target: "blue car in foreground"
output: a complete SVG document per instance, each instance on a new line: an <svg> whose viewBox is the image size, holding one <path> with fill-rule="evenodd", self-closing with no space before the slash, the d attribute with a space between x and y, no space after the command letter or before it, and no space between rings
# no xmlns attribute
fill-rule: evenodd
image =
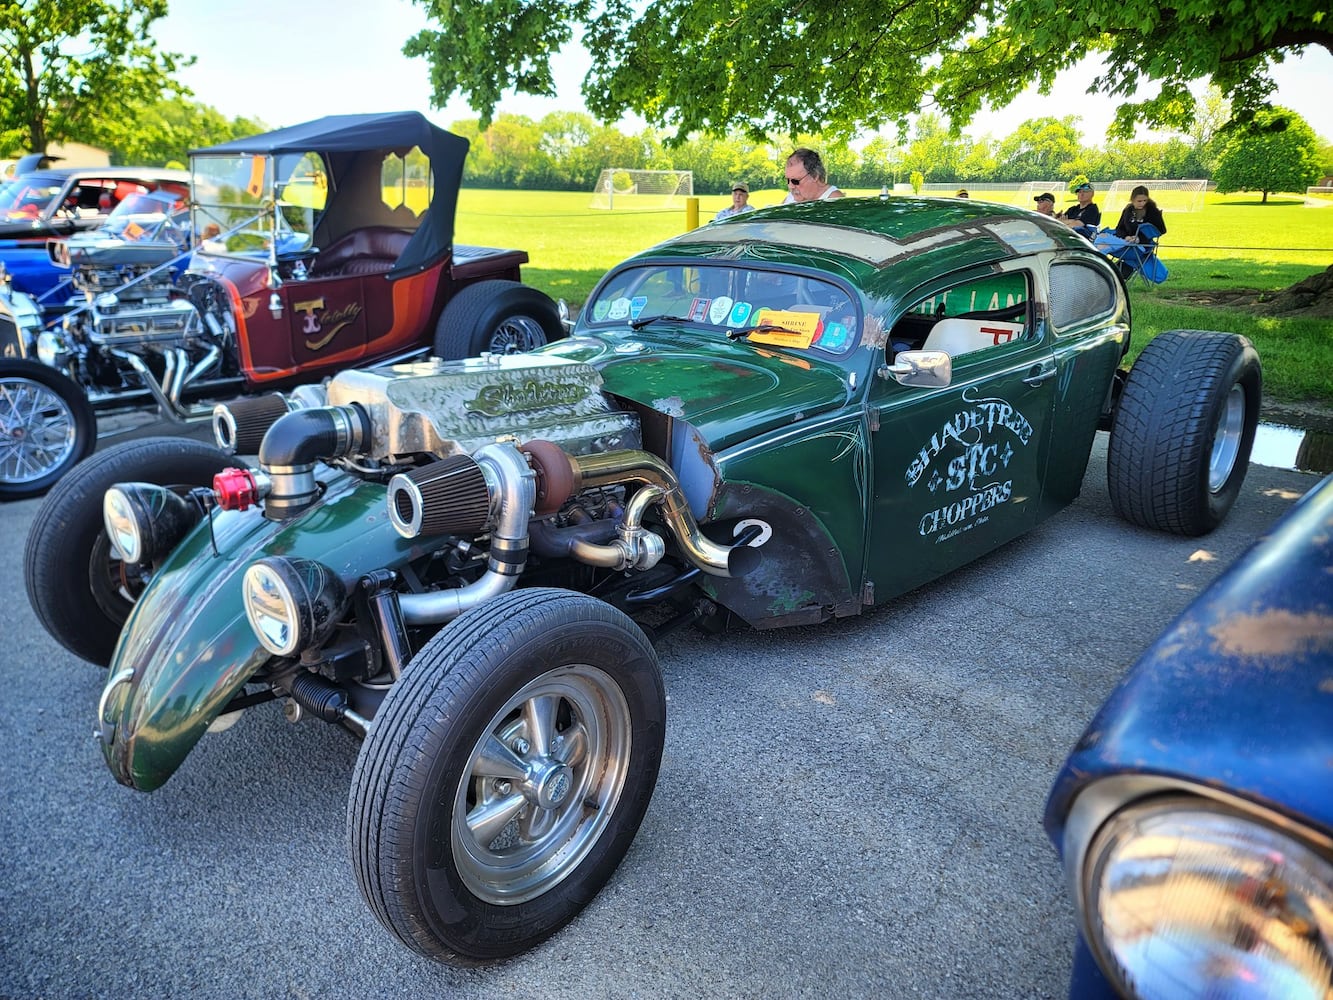
<svg viewBox="0 0 1333 1000"><path fill-rule="evenodd" d="M1081 923L1070 997L1225 997L1324 998L1333 996L1333 480L1332 475L1304 496L1282 520L1193 602L1141 658L1101 709L1069 756L1048 798L1044 825L1064 861Z"/></svg>

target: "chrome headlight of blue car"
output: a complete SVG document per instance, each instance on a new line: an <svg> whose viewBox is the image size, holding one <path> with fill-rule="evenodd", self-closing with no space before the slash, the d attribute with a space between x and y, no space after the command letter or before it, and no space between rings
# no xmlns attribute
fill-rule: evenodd
<svg viewBox="0 0 1333 1000"><path fill-rule="evenodd" d="M1138 998L1333 998L1333 630L1333 480L1331 475L1293 506L1277 525L1212 583L1144 653L1094 718L1063 766L1048 798L1045 824L1063 859L1081 921L1069 996L1085 1000L1116 996Z"/></svg>
<svg viewBox="0 0 1333 1000"><path fill-rule="evenodd" d="M1153 798L1124 807L1104 822L1081 853L1081 870L1076 873L1083 902L1086 938L1123 995L1146 998L1196 996L1318 998L1327 996L1333 977L1333 869L1326 841L1306 839L1302 831L1284 830L1264 817L1203 798L1185 795Z"/></svg>

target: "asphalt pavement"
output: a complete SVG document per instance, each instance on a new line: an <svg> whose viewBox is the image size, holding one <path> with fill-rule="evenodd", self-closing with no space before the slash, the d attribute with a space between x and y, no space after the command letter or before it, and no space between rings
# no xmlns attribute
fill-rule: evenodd
<svg viewBox="0 0 1333 1000"><path fill-rule="evenodd" d="M1318 479L1310 474L1253 466L1228 523L1204 539L1181 539L1130 527L1113 516L1105 488L1105 435L1100 435L1079 501L1035 531L975 564L857 619L770 632L677 633L659 647L669 698L669 726L659 784L638 838L611 883L571 925L538 949L496 967L460 972L413 956L382 930L358 893L345 844L344 813L357 746L351 736L319 722L288 724L274 703L253 708L231 730L206 736L167 785L148 796L116 785L90 736L103 672L65 653L37 624L24 591L21 552L38 499L0 505L0 591L10 595L0 646L0 734L0 996L7 997L844 997L1058 997L1066 994L1074 935L1072 906L1040 822L1046 792L1065 754L1130 662L1183 606Z"/></svg>

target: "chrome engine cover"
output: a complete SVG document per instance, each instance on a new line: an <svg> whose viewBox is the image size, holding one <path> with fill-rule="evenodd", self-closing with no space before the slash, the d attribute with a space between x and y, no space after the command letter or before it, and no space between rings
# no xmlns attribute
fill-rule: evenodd
<svg viewBox="0 0 1333 1000"><path fill-rule="evenodd" d="M432 358L427 361L339 373L326 384L329 405L361 404L370 415L373 433L361 452L380 461L423 452L441 457L470 453L501 438L552 440L574 455L641 448L642 438L637 415L614 409L608 397L601 392L602 376L592 365L541 354L513 354L449 361Z"/></svg>

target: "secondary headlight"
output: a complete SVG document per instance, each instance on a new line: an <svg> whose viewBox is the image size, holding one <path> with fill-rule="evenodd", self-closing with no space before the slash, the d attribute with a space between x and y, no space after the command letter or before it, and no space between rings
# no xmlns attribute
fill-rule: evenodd
<svg viewBox="0 0 1333 1000"><path fill-rule="evenodd" d="M164 487L143 483L117 483L105 492L103 506L104 526L115 554L128 563L152 564L171 551L198 522L202 515L199 509L181 496Z"/></svg>
<svg viewBox="0 0 1333 1000"><path fill-rule="evenodd" d="M1088 938L1104 969L1124 995L1150 1000L1161 997L1326 998L1333 978L1333 862L1294 836L1226 807L1200 799L1176 797L1128 807L1110 818L1099 830L1086 855L1082 873Z"/></svg>
<svg viewBox="0 0 1333 1000"><path fill-rule="evenodd" d="M248 620L261 645L275 655L292 656L307 648L321 644L330 634L345 613L347 602L345 589L340 579L327 567L315 561L297 558L265 557L250 566L243 576L243 601Z"/></svg>

